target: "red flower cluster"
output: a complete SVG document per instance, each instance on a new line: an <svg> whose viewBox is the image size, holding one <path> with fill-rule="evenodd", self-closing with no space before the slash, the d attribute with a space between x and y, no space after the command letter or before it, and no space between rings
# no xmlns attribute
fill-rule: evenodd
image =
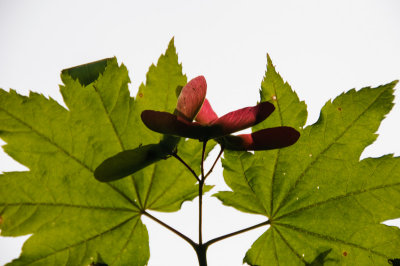
<svg viewBox="0 0 400 266"><path fill-rule="evenodd" d="M216 139L225 149L238 150L266 150L286 147L295 143L301 134L291 127L278 127L265 129L249 134L234 136L230 134L255 125L266 119L275 109L274 105L268 102L263 102L255 106L243 108L229 113L219 118L213 110L207 99L205 99L207 85L204 77L200 76L191 80L183 89L179 97L175 114L150 110L143 111L141 115L142 120L147 127L152 130L164 134L196 139L202 141L206 141L210 139ZM195 118L196 122L191 122Z"/></svg>

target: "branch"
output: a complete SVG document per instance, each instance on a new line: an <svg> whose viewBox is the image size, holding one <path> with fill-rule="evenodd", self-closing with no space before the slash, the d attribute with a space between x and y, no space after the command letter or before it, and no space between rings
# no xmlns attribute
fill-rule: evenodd
<svg viewBox="0 0 400 266"><path fill-rule="evenodd" d="M195 172L181 157L176 154L178 153L173 153L172 156L179 160L194 176L199 183L200 181L200 180L198 176Z"/></svg>
<svg viewBox="0 0 400 266"><path fill-rule="evenodd" d="M224 150L224 149L221 145L221 149L217 157L212 166L208 172L205 176L204 179L205 179L210 175L214 168L217 162L221 156Z"/></svg>
<svg viewBox="0 0 400 266"><path fill-rule="evenodd" d="M203 187L205 179L204 172L204 160L206 147L207 141L204 141L203 144L202 152L201 165L201 178L199 182L199 229L198 227L199 233L199 246L202 246L202 205Z"/></svg>
<svg viewBox="0 0 400 266"><path fill-rule="evenodd" d="M202 154L201 163L201 179L204 183L205 176L204 175L204 161L205 153L207 142L208 141L204 141L203 144Z"/></svg>
<svg viewBox="0 0 400 266"><path fill-rule="evenodd" d="M146 216L158 223L164 227L168 229L186 241L194 248L198 245L188 237L170 226L166 224L160 220L148 213L149 212L143 211L142 213Z"/></svg>
<svg viewBox="0 0 400 266"><path fill-rule="evenodd" d="M247 228L237 231L236 231L232 233L221 236L208 241L208 242L204 244L207 247L219 241L236 235L252 230L262 226L270 224L270 221L268 220L264 222L263 222Z"/></svg>

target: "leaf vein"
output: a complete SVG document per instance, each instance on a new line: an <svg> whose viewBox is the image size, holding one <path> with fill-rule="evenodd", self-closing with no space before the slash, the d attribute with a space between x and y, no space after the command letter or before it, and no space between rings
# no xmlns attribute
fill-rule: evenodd
<svg viewBox="0 0 400 266"><path fill-rule="evenodd" d="M111 118L110 114L107 110L105 103L98 90L96 86L93 85L94 90L98 96L107 118L110 124L117 139L122 150L125 150L123 143L118 133L115 125ZM118 93L119 95L119 92Z"/></svg>
<svg viewBox="0 0 400 266"><path fill-rule="evenodd" d="M276 171L278 163L278 159L280 155L280 150L278 149L276 153L273 169L271 180L271 184L270 199L270 215L271 217L273 212L274 213L273 209L274 205L274 186L276 174Z"/></svg>
<svg viewBox="0 0 400 266"><path fill-rule="evenodd" d="M38 206L45 207L60 207L65 208L65 207L69 208L90 209L97 210L114 211L133 212L137 212L137 210L127 208L113 207L90 206L81 205L77 205L60 203L45 203L41 202L35 203L31 202L11 203L1 203L0 201L0 206L6 207L15 206L29 206L40 207Z"/></svg>
<svg viewBox="0 0 400 266"><path fill-rule="evenodd" d="M274 230L271 230L272 240L273 247L274 251L274 256L277 262L277 264L278 266L280 265L278 257L276 245L276 241L274 233Z"/></svg>
<svg viewBox="0 0 400 266"><path fill-rule="evenodd" d="M285 237L284 239L284 237L280 231L275 227L276 228L274 228L283 241L286 245L296 257L300 260L305 264L307 264L307 263L301 255L295 251L295 250L289 243Z"/></svg>
<svg viewBox="0 0 400 266"><path fill-rule="evenodd" d="M340 200L345 198L359 195L364 193L371 192L376 190L388 188L398 186L400 185L400 182L396 183L377 186L368 189L364 189L347 193L345 194L330 198L327 199L323 201L312 204L292 211L277 217L275 220L276 221L283 218L294 214L295 213L310 209L316 207L326 204L333 201Z"/></svg>
<svg viewBox="0 0 400 266"><path fill-rule="evenodd" d="M290 195L294 190L311 167L318 161L321 156L322 155L329 150L332 146L334 144L342 137L346 134L349 129L362 117L381 96L383 94L387 91L383 90L382 92L377 95L373 101L367 106L365 108L348 126L344 129L342 133L337 136L329 145L327 145L325 149L321 151L318 155L313 158L316 158L312 161L310 163L303 171L296 180L294 184L288 191L283 198L279 206L275 212L274 215L284 206ZM311 135L311 131L310 129L310 133Z"/></svg>
<svg viewBox="0 0 400 266"><path fill-rule="evenodd" d="M93 174L93 170L83 162L74 156L66 150L53 141L38 130L21 119L4 109L4 108L0 107L0 110L4 112L12 118L14 119L25 126L40 137L55 147L61 152L65 155L73 160L83 167L83 168L87 170L92 174ZM110 183L105 183L109 186L114 190L118 192L120 195L126 199L130 199L127 195L120 191L115 189ZM128 201L132 203L131 199Z"/></svg>
<svg viewBox="0 0 400 266"><path fill-rule="evenodd" d="M56 253L65 252L63 251L68 250L71 248L76 247L84 243L86 243L104 235L113 231L117 229L127 223L131 220L135 218L138 215L134 215L125 220L119 224L109 229L91 237L87 239L85 239L70 246L57 250L54 249L54 252L46 255L42 257L36 259L30 262L29 264L32 264L45 259L55 254Z"/></svg>
<svg viewBox="0 0 400 266"><path fill-rule="evenodd" d="M143 206L144 210L148 209L147 208L147 202L149 198L155 177L155 175L157 168L158 164L156 163L154 166L150 181L150 183L147 191L145 200Z"/></svg>
<svg viewBox="0 0 400 266"><path fill-rule="evenodd" d="M121 249L118 255L116 255L114 260L112 261L110 265L113 265L118 259L119 258L123 255L122 254L128 245L131 240L136 227L139 221L139 218L134 225L124 245Z"/></svg>
<svg viewBox="0 0 400 266"><path fill-rule="evenodd" d="M240 166L242 170L243 174L243 176L248 186L251 190L258 202L260 203L260 201L257 196L257 195L254 190L252 186L251 186L246 174L241 156L239 156ZM262 206L265 213L266 214L268 213L263 203L259 204Z"/></svg>
<svg viewBox="0 0 400 266"><path fill-rule="evenodd" d="M32 213L29 214L29 216L25 216L24 219L20 220L18 223L14 223L10 228L7 229L10 231L15 230L13 229L17 228L23 224L31 219L36 213L38 209L38 208L36 205L35 208L32 212ZM19 206L19 210L21 207L23 206Z"/></svg>
<svg viewBox="0 0 400 266"><path fill-rule="evenodd" d="M280 226L285 227L294 231L295 231L318 238L328 241L330 241L340 243L349 246L357 248L377 255L386 258L387 256L381 253L355 243L353 243L327 235L310 231L307 230L302 228L296 227L292 225L285 224L279 223L275 223Z"/></svg>

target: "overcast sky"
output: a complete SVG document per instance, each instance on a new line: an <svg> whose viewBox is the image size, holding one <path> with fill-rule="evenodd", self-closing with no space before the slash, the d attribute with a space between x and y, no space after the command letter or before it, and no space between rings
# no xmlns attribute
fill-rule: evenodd
<svg viewBox="0 0 400 266"><path fill-rule="evenodd" d="M196 1L192 0L178 1L32 1L0 0L0 87L6 89L12 88L23 94L27 94L29 90L39 92L52 97L61 102L58 85L62 83L58 75L62 69L104 58L115 56L127 66L132 81L130 88L134 95L139 84L144 81L148 68L165 50L170 40L174 35L180 62L189 79L199 75L205 75L208 85L208 96L218 114L255 104L259 98L258 91L265 71L267 51L281 75L307 104L309 113L307 125L317 121L320 109L326 101L349 89L381 85L400 78L400 1L377 0L341 1ZM196 265L197 260L193 249L179 238L153 222L143 219L150 231L151 251L150 266L174 265ZM205 240L257 223L264 218L239 212L223 206L214 198L205 198L205 209L204 236ZM266 228L261 228L216 244L208 249L209 266L240 265L246 251ZM399 92L396 90L396 105L380 127L378 140L364 151L363 156L379 156L389 153L400 155L399 126L400 117ZM196 237L197 205L195 201L184 204L182 212L175 214L155 214L191 237ZM18 256L23 240L0 238L0 266ZM12 171L25 169L0 151L0 171ZM208 181L221 189L227 188L222 182L222 171L220 166Z"/></svg>

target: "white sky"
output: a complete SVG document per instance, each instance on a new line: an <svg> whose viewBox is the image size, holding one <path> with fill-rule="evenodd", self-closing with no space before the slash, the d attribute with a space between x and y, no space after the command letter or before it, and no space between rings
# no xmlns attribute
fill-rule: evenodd
<svg viewBox="0 0 400 266"><path fill-rule="evenodd" d="M265 71L267 51L281 75L308 105L309 117L307 124L315 123L320 109L326 101L349 89L380 85L400 78L400 2L396 0L322 1L205 1L183 0L161 1L30 1L0 0L0 87L5 89L12 88L23 94L27 94L29 90L40 92L61 101L58 86L61 82L59 75L62 69L108 57L115 56L128 67L132 83L130 87L133 93L145 77L148 68L165 50L171 37L175 36L175 43L183 69L189 79L201 74L206 77L208 85L208 97L219 115L241 107L252 105L259 99L258 90ZM175 265L196 265L197 261L195 253L187 243L149 220L144 220L150 232L151 250L150 266ZM205 240L264 221L262 217L241 213L221 205L216 199L207 197L205 201L204 236ZM216 244L210 247L208 254L209 266L230 265L240 265L246 251L265 229L261 228ZM379 139L365 151L364 156L378 156L389 153L400 155L399 128L400 114L399 93L396 92L396 105L381 125ZM193 238L197 238L197 202L184 203L182 213L154 214ZM18 255L22 242L0 237L0 266ZM0 151L0 171L9 171L25 169ZM223 190L222 173L220 166L208 181Z"/></svg>

